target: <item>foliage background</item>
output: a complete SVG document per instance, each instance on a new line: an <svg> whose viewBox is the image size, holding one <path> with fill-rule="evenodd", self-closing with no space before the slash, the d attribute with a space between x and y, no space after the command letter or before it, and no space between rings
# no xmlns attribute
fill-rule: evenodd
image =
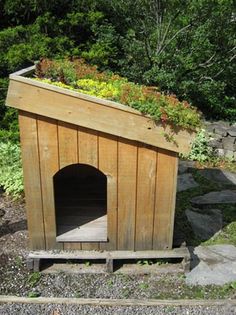
<svg viewBox="0 0 236 315"><path fill-rule="evenodd" d="M236 51L235 33L236 27L235 0L92 0L0 0L0 142L13 144L18 142L18 135L17 116L15 110L5 108L5 99L7 90L9 73L30 65L41 57L53 57L76 56L85 58L87 62L98 65L101 70L111 70L135 82L158 86L164 91L174 93L181 100L186 100L199 108L208 119L223 119L236 121L235 89ZM14 146L13 150L18 151Z"/></svg>
<svg viewBox="0 0 236 315"><path fill-rule="evenodd" d="M89 62L99 65L100 69L110 69L133 81L153 85L158 85L162 90L174 93L181 99L186 99L201 109L207 118L236 120L235 92L235 71L236 49L235 36L236 14L233 0L104 0L97 1L93 0L55 0L51 1L39 0L2 0L0 4L0 129L6 130L5 137L15 139L14 134L17 129L14 112L5 109L4 104L7 87L7 78L9 73L31 64L41 57L53 57L71 55L83 57Z"/></svg>

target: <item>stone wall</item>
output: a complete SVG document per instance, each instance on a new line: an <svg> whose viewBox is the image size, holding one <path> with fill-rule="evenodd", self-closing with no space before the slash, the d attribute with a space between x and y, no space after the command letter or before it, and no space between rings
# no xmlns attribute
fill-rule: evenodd
<svg viewBox="0 0 236 315"><path fill-rule="evenodd" d="M219 121L215 122L206 122L205 125L206 130L210 133L211 139L209 142L209 146L211 146L214 150L218 156L223 157L233 158L236 159L236 123L231 124L227 122L222 121Z"/></svg>

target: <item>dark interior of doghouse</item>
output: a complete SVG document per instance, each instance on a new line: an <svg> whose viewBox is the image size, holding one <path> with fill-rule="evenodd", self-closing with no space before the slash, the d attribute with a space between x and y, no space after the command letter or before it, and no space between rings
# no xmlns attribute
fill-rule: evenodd
<svg viewBox="0 0 236 315"><path fill-rule="evenodd" d="M53 179L54 183L55 208L57 231L57 241L62 242L86 242L107 241L107 178L101 171L91 166L84 164L73 164L62 169L56 173Z"/></svg>

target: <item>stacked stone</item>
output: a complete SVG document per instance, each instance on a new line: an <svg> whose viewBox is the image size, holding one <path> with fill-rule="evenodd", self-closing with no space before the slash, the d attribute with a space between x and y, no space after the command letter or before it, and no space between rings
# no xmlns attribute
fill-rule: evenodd
<svg viewBox="0 0 236 315"><path fill-rule="evenodd" d="M225 157L232 158L236 159L236 123L232 124L228 122L223 121L220 121L216 122L207 122L205 123L206 127L206 129L210 134L211 136L211 140L209 141L209 145L213 148L215 153L220 157Z"/></svg>

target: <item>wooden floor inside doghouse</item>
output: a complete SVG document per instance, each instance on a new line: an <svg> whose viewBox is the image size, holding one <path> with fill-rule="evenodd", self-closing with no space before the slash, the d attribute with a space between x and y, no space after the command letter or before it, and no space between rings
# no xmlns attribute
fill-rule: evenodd
<svg viewBox="0 0 236 315"><path fill-rule="evenodd" d="M96 207L77 207L75 212L87 213L86 217L84 214L74 216L73 213L67 214L71 210L69 206L64 208L67 213L66 217L62 214L58 217L57 224L57 241L62 242L84 242L103 241L107 241L107 215L102 215L102 213L100 217L97 217L98 210L103 213L103 209L99 209ZM71 211L74 212L74 210Z"/></svg>
<svg viewBox="0 0 236 315"><path fill-rule="evenodd" d="M107 220L106 197L106 184L103 177L98 176L94 176L94 174L90 174L89 176L77 176L70 177L64 176L60 176L54 181L55 193L56 221L57 223L57 235L56 240L59 242L88 242L107 241Z"/></svg>

